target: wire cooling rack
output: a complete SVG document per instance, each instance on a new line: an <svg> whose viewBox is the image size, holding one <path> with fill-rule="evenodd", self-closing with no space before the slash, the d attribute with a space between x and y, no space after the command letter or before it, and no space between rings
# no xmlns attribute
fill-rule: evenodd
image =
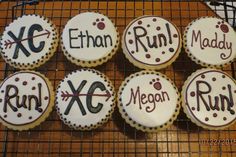
<svg viewBox="0 0 236 157"><path fill-rule="evenodd" d="M189 156L193 157L204 156L209 156L236 157L236 124L225 130L219 131L213 131L205 130L195 125L188 119L182 111L172 126L165 130L150 134L138 131L126 124L116 109L111 119L107 124L93 131L77 131L69 128L63 124L60 120L55 110L51 114L48 119L39 126L29 131L24 131L20 132L9 130L0 124L0 151L3 157L7 156L14 157L31 156L35 157L50 156L54 157L63 156L88 156L92 157L131 156L129 157L138 156L154 157L165 156ZM216 14L202 2L194 0L189 0L185 1L179 0L171 1L107 1L56 1L44 1L31 5L27 4L35 1L25 1L23 6L21 1L6 1L0 2L0 32L2 33L5 26L11 22L13 18L26 14L38 14L43 15L51 19L56 25L61 33L64 26L70 18L81 12L92 11L97 11L106 15L112 19L118 28L121 34L128 23L133 19L139 16L150 14L161 16L174 22L182 32L187 24L198 17ZM100 66L96 67L96 69L106 74L112 81L117 91L123 79L132 73L139 71L139 69L135 67L126 60L120 49L114 57L108 62ZM51 81L56 89L59 82L68 73L79 68L67 61L63 55L60 46L53 58L47 63L36 70L46 75ZM201 67L197 65L187 57L183 50L177 61L167 68L160 71L173 79L180 91L184 81L190 74ZM7 65L0 58L0 82L8 75L16 71ZM232 65L222 69L231 75L235 78L235 72L236 64L235 61Z"/></svg>

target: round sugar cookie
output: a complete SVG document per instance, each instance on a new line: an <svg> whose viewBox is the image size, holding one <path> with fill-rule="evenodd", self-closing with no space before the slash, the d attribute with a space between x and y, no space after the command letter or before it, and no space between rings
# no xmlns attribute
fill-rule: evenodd
<svg viewBox="0 0 236 157"><path fill-rule="evenodd" d="M216 130L223 129L231 125L235 122L236 118L236 81L230 76L226 73L222 71L214 69L202 69L193 73L185 82L182 91L182 104L184 111L191 120L191 121L204 128L212 130Z"/></svg>
<svg viewBox="0 0 236 157"><path fill-rule="evenodd" d="M221 19L214 17L201 17L191 22L186 28L184 34L184 38L183 43L185 50L190 58L195 62L205 67L210 67L219 68L227 65L234 61L236 54L236 34L233 28L226 22Z"/></svg>
<svg viewBox="0 0 236 157"><path fill-rule="evenodd" d="M7 26L4 31L2 36L1 43L1 48L2 50L1 54L3 58L7 63L16 68L21 69L33 69L43 64L51 58L56 50L58 43L58 32L55 25L45 17L38 15L33 14L31 15L24 15L19 17Z"/></svg>
<svg viewBox="0 0 236 157"><path fill-rule="evenodd" d="M180 102L179 93L177 88L171 80L164 75L158 72L152 71L142 71L131 75L125 79L125 80L122 84L119 89L118 96L118 107L121 114L127 123L139 130L147 132L155 132L162 129L167 128L176 118L179 112L180 106Z"/></svg>
<svg viewBox="0 0 236 157"><path fill-rule="evenodd" d="M118 48L119 44L119 34L116 28L111 20L106 16L99 13L91 12L85 12L79 14L75 16L67 22L63 31L61 38L61 43L63 51L65 55L71 62L84 67L93 67L102 64L112 58Z"/></svg>
<svg viewBox="0 0 236 157"><path fill-rule="evenodd" d="M91 69L80 69L69 74L62 80L58 86L56 94L56 108L61 119L66 124L70 127L75 129L82 130L89 130L94 129L104 124L111 116L114 110L115 104L115 93L114 88L111 82L106 76L98 71Z"/></svg>
<svg viewBox="0 0 236 157"><path fill-rule="evenodd" d="M176 26L171 22L158 16L154 16L150 15L151 16L142 16L135 19L128 24L123 34L122 41L122 46L123 52L128 60L136 66L142 69L160 69L164 68L168 66L174 62L178 56L181 50L181 36L180 32Z"/></svg>
<svg viewBox="0 0 236 157"><path fill-rule="evenodd" d="M46 119L49 115L52 110L54 103L54 93L53 88L51 84L47 78L43 75L37 72L31 71L21 71L13 74L7 77L0 85L0 119L1 123L10 128L16 130L27 130L32 128L38 125Z"/></svg>

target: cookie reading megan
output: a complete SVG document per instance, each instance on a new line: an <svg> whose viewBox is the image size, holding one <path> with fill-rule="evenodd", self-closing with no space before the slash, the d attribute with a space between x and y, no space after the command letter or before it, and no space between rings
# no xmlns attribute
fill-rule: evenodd
<svg viewBox="0 0 236 157"><path fill-rule="evenodd" d="M152 71L142 71L131 75L125 79L125 80L122 84L119 89L118 96L118 107L121 114L127 123L139 130L146 132L155 132L162 129L166 128L173 123L177 116L179 112L180 106L180 102L179 93L176 87L172 81L164 75L158 72Z"/></svg>
<svg viewBox="0 0 236 157"><path fill-rule="evenodd" d="M10 128L16 130L27 130L34 127L38 125L46 119L49 115L52 110L54 103L54 94L52 86L48 79L43 75L37 72L29 71L21 71L13 74L7 77L0 85L0 114L1 120L0 118L1 123Z"/></svg>
<svg viewBox="0 0 236 157"><path fill-rule="evenodd" d="M226 73L222 71L214 69L202 69L193 73L185 82L182 91L182 104L184 111L191 120L198 125L204 128L212 130L216 130L223 129L230 126L235 122L236 118L236 81L230 76Z"/></svg>

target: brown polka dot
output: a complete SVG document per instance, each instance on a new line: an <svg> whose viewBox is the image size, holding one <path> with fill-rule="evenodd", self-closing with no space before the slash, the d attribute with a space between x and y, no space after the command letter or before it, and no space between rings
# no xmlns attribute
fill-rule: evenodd
<svg viewBox="0 0 236 157"><path fill-rule="evenodd" d="M236 93L236 90L234 90L234 93Z"/></svg>
<svg viewBox="0 0 236 157"><path fill-rule="evenodd" d="M97 23L99 20L100 19L96 19Z"/></svg>
<svg viewBox="0 0 236 157"><path fill-rule="evenodd" d="M155 60L156 62L160 62L160 58L156 58Z"/></svg>
<svg viewBox="0 0 236 157"><path fill-rule="evenodd" d="M191 92L190 95L190 96L194 97L195 96L195 92Z"/></svg>
<svg viewBox="0 0 236 157"><path fill-rule="evenodd" d="M162 54L165 54L165 51L162 51Z"/></svg>
<svg viewBox="0 0 236 157"><path fill-rule="evenodd" d="M153 22L156 22L158 20L155 18L153 18Z"/></svg>
<svg viewBox="0 0 236 157"><path fill-rule="evenodd" d="M217 21L217 24L221 24L220 20L218 23Z"/></svg>
<svg viewBox="0 0 236 157"><path fill-rule="evenodd" d="M158 26L156 28L156 30L160 31L158 30L162 29Z"/></svg>
<svg viewBox="0 0 236 157"><path fill-rule="evenodd" d="M0 102L2 102L2 99L0 99Z"/></svg>
<svg viewBox="0 0 236 157"><path fill-rule="evenodd" d="M36 88L37 87L32 87L32 90L35 90Z"/></svg>
<svg viewBox="0 0 236 157"><path fill-rule="evenodd" d="M213 117L217 117L217 113L215 113L214 112Z"/></svg>
<svg viewBox="0 0 236 157"><path fill-rule="evenodd" d="M104 21L104 18L102 18L101 21Z"/></svg>
<svg viewBox="0 0 236 157"><path fill-rule="evenodd" d="M130 52L133 54L136 52L132 51Z"/></svg>
<svg viewBox="0 0 236 157"><path fill-rule="evenodd" d="M216 28L219 28L218 24L217 26L216 24Z"/></svg>
<svg viewBox="0 0 236 157"><path fill-rule="evenodd" d="M194 111L195 109L195 107L190 108Z"/></svg>
<svg viewBox="0 0 236 157"><path fill-rule="evenodd" d="M48 97L46 96L45 95L44 100L48 100Z"/></svg>
<svg viewBox="0 0 236 157"><path fill-rule="evenodd" d="M222 87L222 90L225 90L226 88L227 87Z"/></svg>
<svg viewBox="0 0 236 157"><path fill-rule="evenodd" d="M212 81L216 81L216 78L214 77L213 76Z"/></svg>
<svg viewBox="0 0 236 157"><path fill-rule="evenodd" d="M222 78L225 78L225 75L222 75Z"/></svg>
<svg viewBox="0 0 236 157"><path fill-rule="evenodd" d="M205 76L204 74L200 76L202 77L200 78L203 78L204 80Z"/></svg>
<svg viewBox="0 0 236 157"><path fill-rule="evenodd" d="M226 121L228 119L225 117L223 117L223 120Z"/></svg>
<svg viewBox="0 0 236 157"><path fill-rule="evenodd" d="M4 118L7 118L7 115L4 115Z"/></svg>
<svg viewBox="0 0 236 157"><path fill-rule="evenodd" d="M19 113L18 112L17 117L21 117L22 115L23 114Z"/></svg>
<svg viewBox="0 0 236 157"><path fill-rule="evenodd" d="M1 93L4 93L4 90L1 90Z"/></svg>
<svg viewBox="0 0 236 157"><path fill-rule="evenodd" d="M155 82L155 79L152 79L153 82Z"/></svg>
<svg viewBox="0 0 236 157"><path fill-rule="evenodd" d="M129 44L133 44L133 40L130 39L129 42Z"/></svg>
<svg viewBox="0 0 236 157"><path fill-rule="evenodd" d="M32 116L30 116L29 119L32 119Z"/></svg>
<svg viewBox="0 0 236 157"><path fill-rule="evenodd" d="M206 116L205 121L209 121L209 118L207 117Z"/></svg>
<svg viewBox="0 0 236 157"><path fill-rule="evenodd" d="M141 25L142 23L142 21L138 21L138 24Z"/></svg>
<svg viewBox="0 0 236 157"><path fill-rule="evenodd" d="M174 49L173 48L169 48L170 53L171 52L174 52Z"/></svg>
<svg viewBox="0 0 236 157"><path fill-rule="evenodd" d="M146 58L150 58L151 57L150 54L146 54L145 56Z"/></svg>
<svg viewBox="0 0 236 157"><path fill-rule="evenodd" d="M27 85L27 81L24 81L23 84L24 86Z"/></svg>
<svg viewBox="0 0 236 157"><path fill-rule="evenodd" d="M148 27L150 27L149 23L147 26Z"/></svg>
<svg viewBox="0 0 236 157"><path fill-rule="evenodd" d="M128 35L132 34L130 33L132 32L128 32Z"/></svg>
<svg viewBox="0 0 236 157"><path fill-rule="evenodd" d="M179 36L176 34L174 34L173 37L176 38Z"/></svg>
<svg viewBox="0 0 236 157"><path fill-rule="evenodd" d="M38 112L42 113L41 112L43 111L42 108L38 108Z"/></svg>
<svg viewBox="0 0 236 157"><path fill-rule="evenodd" d="M35 80L35 77L32 77L32 80Z"/></svg>
<svg viewBox="0 0 236 157"><path fill-rule="evenodd" d="M19 80L19 78L15 78L15 81L18 82Z"/></svg>

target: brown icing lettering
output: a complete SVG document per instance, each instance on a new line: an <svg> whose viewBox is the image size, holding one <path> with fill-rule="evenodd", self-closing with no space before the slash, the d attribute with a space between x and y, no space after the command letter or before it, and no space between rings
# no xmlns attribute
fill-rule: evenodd
<svg viewBox="0 0 236 157"><path fill-rule="evenodd" d="M229 111L230 114L234 115L235 113L236 112L232 109L234 105L234 100L232 94L233 91L232 90L230 85L227 85L228 93L229 93L228 96L221 94L220 94L217 96L213 96L211 92L212 92L212 90L211 86L208 82L204 81L196 81L196 91L197 107L197 111L203 110L202 109L202 105L206 107L204 108L208 111L212 110L221 111L225 111L225 110ZM203 90L204 89L206 90Z"/></svg>
<svg viewBox="0 0 236 157"><path fill-rule="evenodd" d="M230 42L226 41L226 36L224 33L221 41L218 37L218 35L215 31L215 37L211 39L210 39L207 37L202 37L202 34L200 30L197 31L193 30L192 32L191 47L194 47L195 45L199 45L199 46L203 51L206 48L213 48L223 50L229 50L229 54L227 56L225 53L221 53L220 56L223 60L227 59L231 56L232 52L232 42Z"/></svg>
<svg viewBox="0 0 236 157"><path fill-rule="evenodd" d="M166 92L154 93L156 94L151 93L145 94L147 93L141 93L140 91L140 87L138 86L135 91L133 88L131 88L129 102L125 105L128 106L131 104L135 104L134 105L138 104L139 105L139 109L142 110L143 106L143 105L147 105L145 109L147 113L148 112L149 113L155 110L157 103L160 102L169 101L170 99L168 93Z"/></svg>
<svg viewBox="0 0 236 157"><path fill-rule="evenodd" d="M109 34L105 35L101 35L93 36L86 30L85 32L81 31L78 30L80 29L71 29L73 28L69 29L69 38L70 48L78 49L82 48L99 47L104 47L113 46L113 43L112 38Z"/></svg>
<svg viewBox="0 0 236 157"><path fill-rule="evenodd" d="M42 112L42 107L41 109L42 104L41 100L42 100L41 94L42 90L42 84L40 83L38 83L38 95L27 95L19 96L19 92L18 88L14 85L7 85L6 87L5 98L4 103L3 110L6 114L8 111L8 107L11 107L9 108L13 110L11 111L17 112L19 108L24 108L30 110L32 110L32 104L36 105L34 109L39 112Z"/></svg>
<svg viewBox="0 0 236 157"><path fill-rule="evenodd" d="M151 36L149 35L148 35L147 31L144 27L140 26L137 26L133 27L134 41L136 49L136 52L142 51L139 49L142 48L146 53L150 47L151 48L165 47L168 45L166 44L171 44L173 43L172 38L173 35L172 34L170 27L168 23L166 23L165 28L162 28L166 30L167 34L161 33L156 34Z"/></svg>

